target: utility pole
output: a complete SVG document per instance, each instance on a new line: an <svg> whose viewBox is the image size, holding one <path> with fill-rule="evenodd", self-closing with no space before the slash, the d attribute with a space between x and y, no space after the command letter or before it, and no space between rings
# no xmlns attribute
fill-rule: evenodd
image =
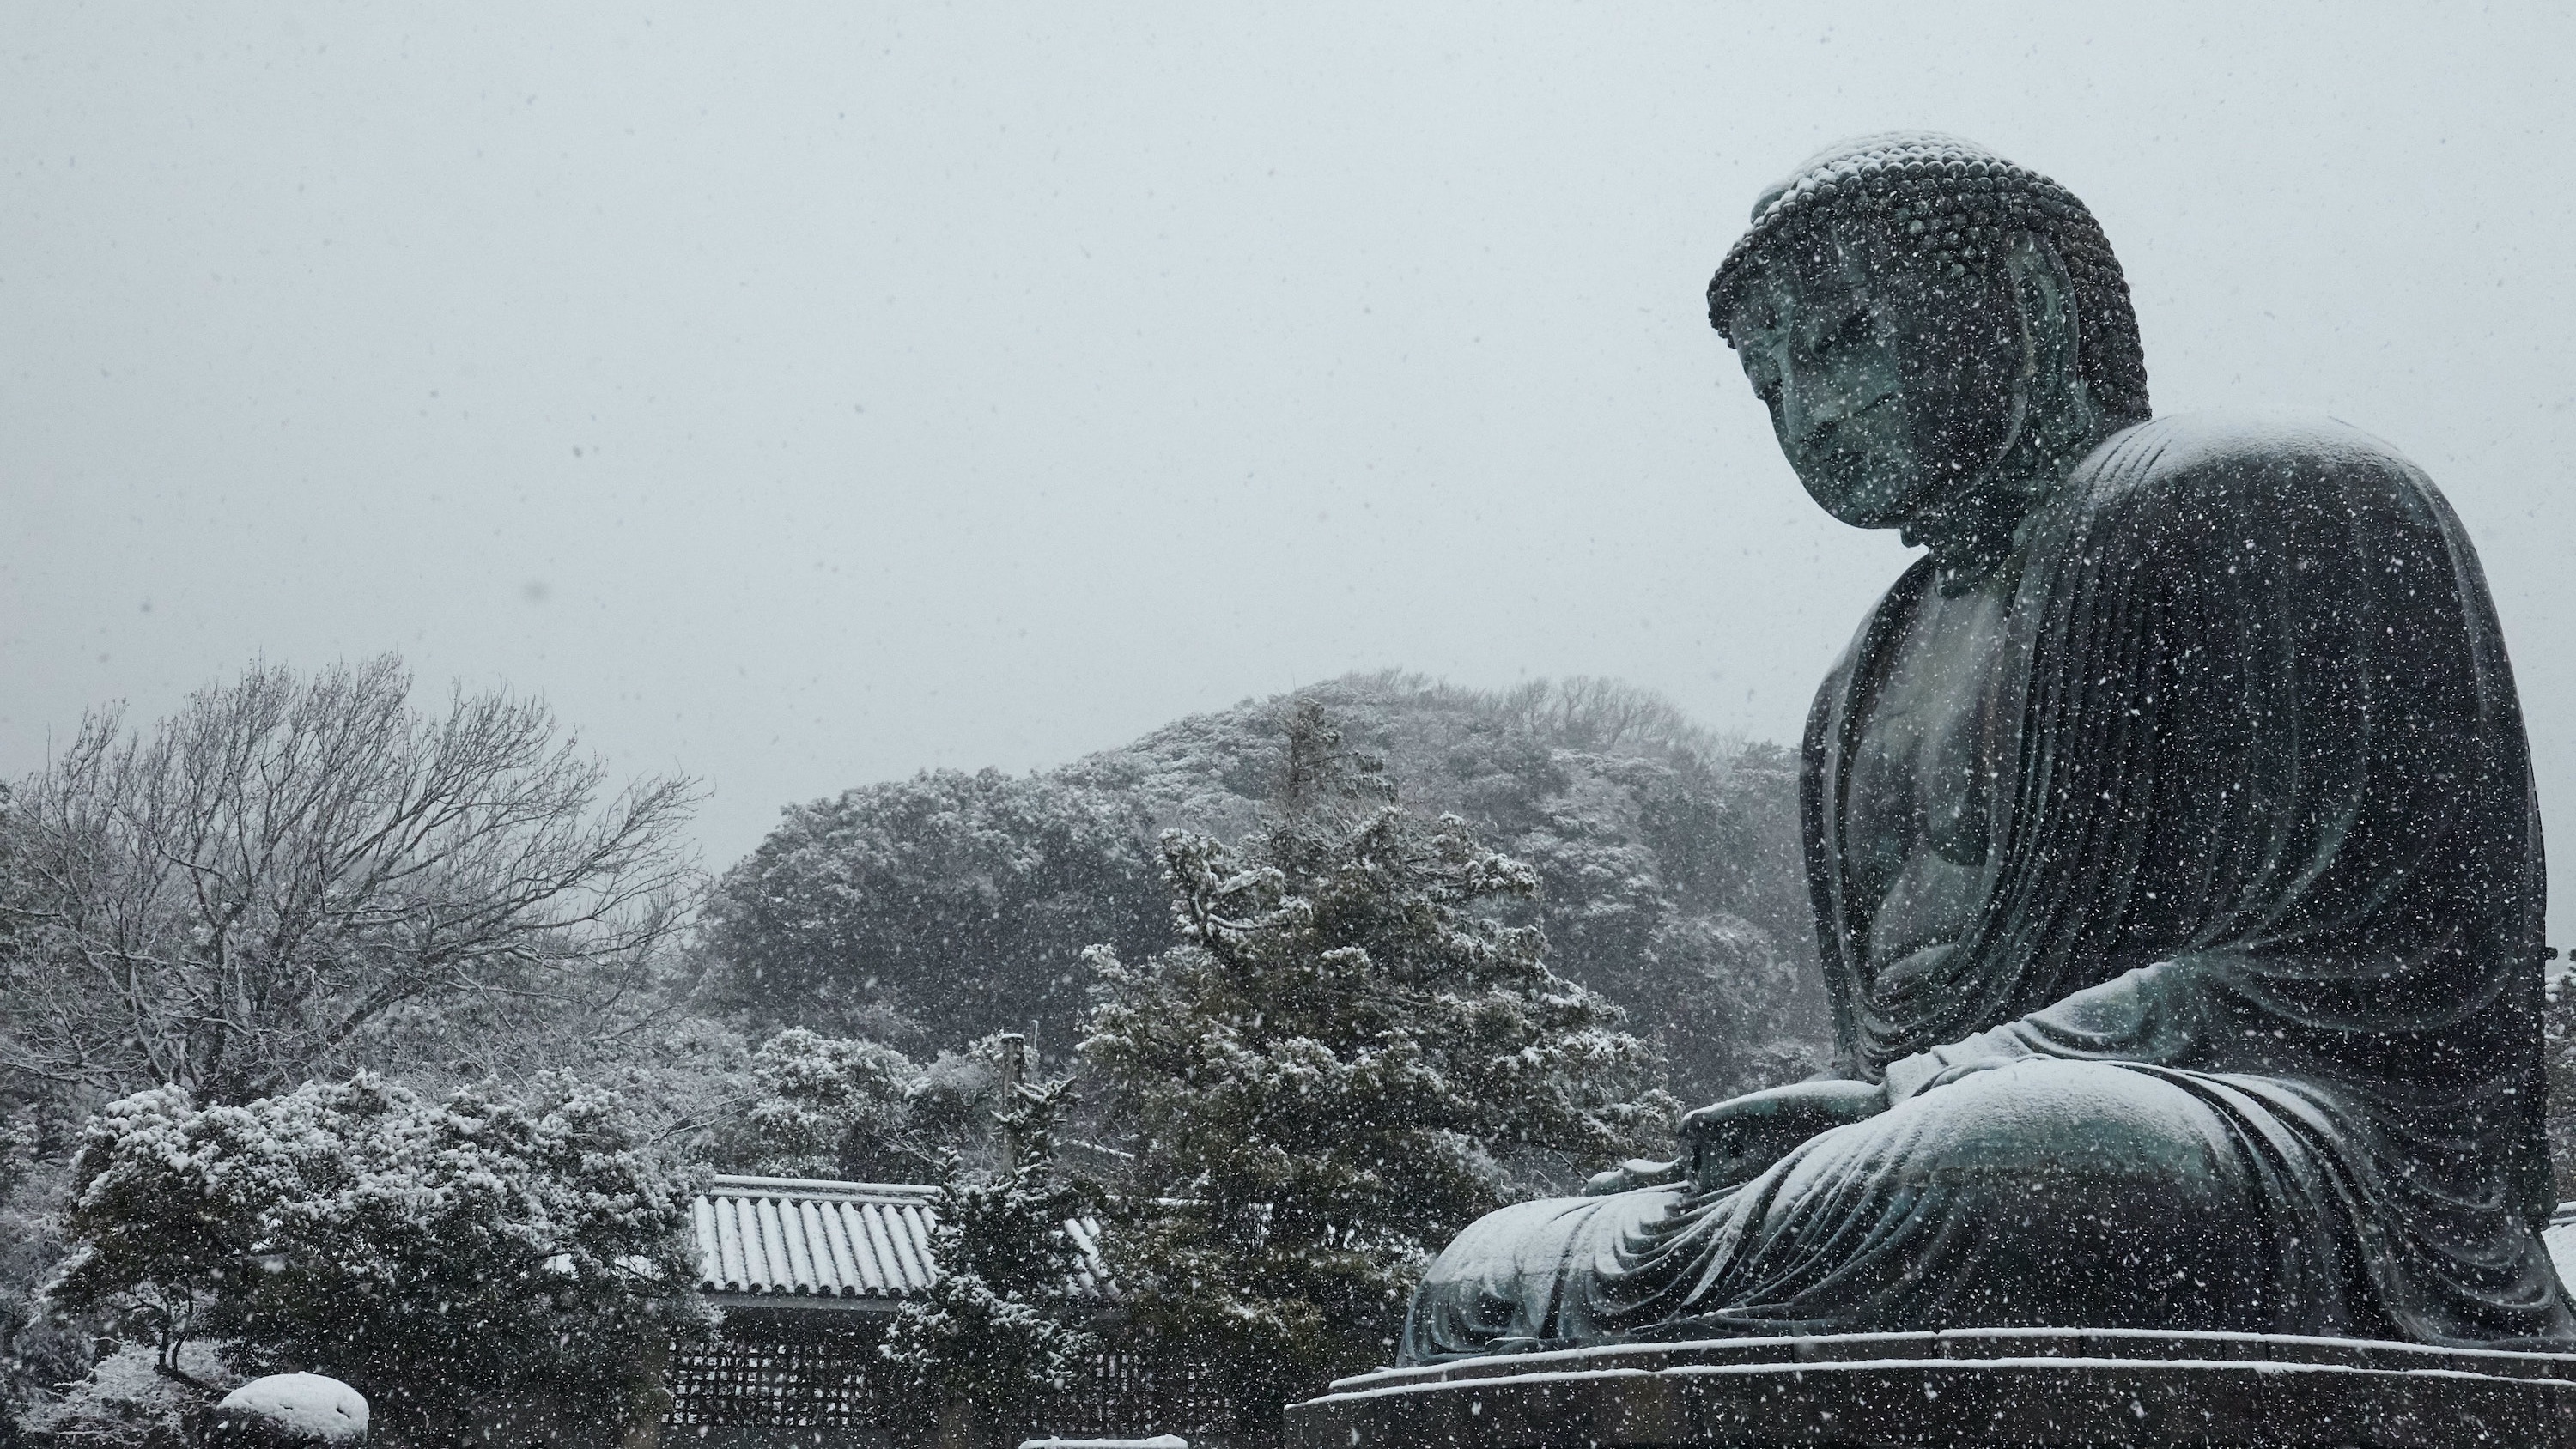
<svg viewBox="0 0 2576 1449"><path fill-rule="evenodd" d="M1000 1085L1001 1111L1006 1114L1018 1111L1022 1105L1022 1087L1026 1076L1025 1039L1020 1033L1002 1033L1000 1037ZM1016 1134L1006 1123L1001 1134L1002 1165L1006 1174L1018 1167L1019 1145Z"/></svg>

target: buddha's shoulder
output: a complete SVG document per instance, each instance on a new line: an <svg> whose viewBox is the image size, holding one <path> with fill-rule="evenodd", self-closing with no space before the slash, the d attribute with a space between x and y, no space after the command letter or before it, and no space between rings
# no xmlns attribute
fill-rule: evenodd
<svg viewBox="0 0 2576 1449"><path fill-rule="evenodd" d="M2432 523L2448 511L2423 471L2386 442L2341 422L2318 416L2214 413L2159 417L2116 433L2078 466L2076 494L2090 510L2266 512L2377 503Z"/></svg>

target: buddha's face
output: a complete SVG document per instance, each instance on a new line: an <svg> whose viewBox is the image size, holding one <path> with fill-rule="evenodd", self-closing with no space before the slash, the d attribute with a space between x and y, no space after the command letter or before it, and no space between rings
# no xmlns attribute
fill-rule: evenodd
<svg viewBox="0 0 2576 1449"><path fill-rule="evenodd" d="M1873 264L1869 238L1849 228L1784 246L1750 278L1727 329L1748 378L1768 409L1783 453L1813 498L1834 517L1858 527L1898 527L1949 501L1993 462L2011 432L2017 399L1998 344L2013 341L2010 322L1998 330L1986 290L1969 277L1948 288L1897 278Z"/></svg>

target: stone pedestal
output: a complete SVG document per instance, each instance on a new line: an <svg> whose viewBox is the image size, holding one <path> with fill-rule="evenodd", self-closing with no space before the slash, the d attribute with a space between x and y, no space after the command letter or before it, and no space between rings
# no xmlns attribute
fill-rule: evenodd
<svg viewBox="0 0 2576 1449"><path fill-rule="evenodd" d="M2396 1343L2233 1334L2087 1330L1956 1330L1937 1333L1873 1334L1627 1345L1485 1358L1349 1378L1287 1411L1287 1449L1641 1449L1645 1446L1869 1446L2239 1446L2243 1449L2436 1449L2576 1445L2576 1355L2434 1349Z"/></svg>

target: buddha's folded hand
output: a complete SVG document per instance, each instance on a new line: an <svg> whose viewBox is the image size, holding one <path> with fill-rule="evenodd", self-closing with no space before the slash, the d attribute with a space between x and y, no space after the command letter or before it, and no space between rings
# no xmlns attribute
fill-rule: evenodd
<svg viewBox="0 0 2576 1449"><path fill-rule="evenodd" d="M1756 1176L1805 1141L1822 1132L1877 1115L1890 1106L1884 1087L1877 1084L1845 1080L1816 1080L1765 1089L1694 1110L1684 1116L1678 1128L1692 1182L1703 1191L1731 1186Z"/></svg>
<svg viewBox="0 0 2576 1449"><path fill-rule="evenodd" d="M1647 1159L1632 1159L1590 1177L1582 1190L1582 1196L1604 1196L1646 1187L1670 1185L1686 1179L1685 1163L1678 1161L1659 1161Z"/></svg>

